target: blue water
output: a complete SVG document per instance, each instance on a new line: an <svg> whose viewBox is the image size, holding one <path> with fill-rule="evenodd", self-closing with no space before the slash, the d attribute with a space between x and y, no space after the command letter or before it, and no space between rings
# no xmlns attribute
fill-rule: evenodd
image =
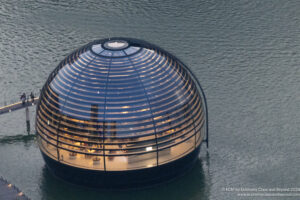
<svg viewBox="0 0 300 200"><path fill-rule="evenodd" d="M185 175L173 181L148 189L121 192L101 191L75 186L54 178L46 169L34 137L26 136L25 115L23 110L0 116L0 175L16 185L33 200L87 199L163 199L188 200L211 199L286 199L282 197L239 197L237 192L223 191L224 187L242 188L300 188L300 174L298 168L300 164L300 66L300 1L269 1L249 0L235 1L231 0L223 1L192 0L182 1L101 1L91 0L87 1L48 0L36 1L2 0L0 6L0 102L16 100L22 92L39 91L49 74L63 58L75 49L95 39L117 36L132 37L146 40L160 46L174 54L193 70L201 83L206 94L209 108L210 148L202 147L198 162L192 170ZM30 111L32 127L34 126L35 109L31 107Z"/></svg>

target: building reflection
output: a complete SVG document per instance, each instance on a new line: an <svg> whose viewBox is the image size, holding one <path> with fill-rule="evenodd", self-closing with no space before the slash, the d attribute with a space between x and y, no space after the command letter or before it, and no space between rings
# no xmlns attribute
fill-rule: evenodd
<svg viewBox="0 0 300 200"><path fill-rule="evenodd" d="M210 195L210 178L208 172L204 170L205 161L204 163L200 158L192 168L183 176L181 176L171 181L167 184L163 183L156 185L152 187L141 190L136 190L118 191L118 192L106 190L92 189L70 184L54 177L49 170L45 166L42 170L42 176L40 185L42 193L42 199L71 199L76 200L87 199L85 200L94 199L110 199L117 200L132 199L134 196L134 199L156 199L160 200L167 199L199 199L208 200Z"/></svg>

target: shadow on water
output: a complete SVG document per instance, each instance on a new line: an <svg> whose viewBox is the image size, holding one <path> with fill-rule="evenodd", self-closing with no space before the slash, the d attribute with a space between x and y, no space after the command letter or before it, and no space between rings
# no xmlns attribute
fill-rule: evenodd
<svg viewBox="0 0 300 200"><path fill-rule="evenodd" d="M202 160L198 160L193 168L184 175L173 180L169 182L163 183L150 188L134 190L120 191L112 191L92 189L70 184L63 181L53 176L45 166L42 173L43 173L41 183L42 199L48 200L71 199L76 200L83 199L87 200L90 199L105 199L116 200L123 199L121 200L137 199L150 200L154 199L158 200L173 199L197 200L208 199L210 191L209 186L209 177L206 177L205 173L202 166L203 164Z"/></svg>

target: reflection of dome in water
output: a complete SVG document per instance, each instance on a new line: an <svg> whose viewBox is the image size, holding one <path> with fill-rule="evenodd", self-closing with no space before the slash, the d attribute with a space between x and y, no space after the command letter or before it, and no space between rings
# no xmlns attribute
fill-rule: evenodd
<svg viewBox="0 0 300 200"><path fill-rule="evenodd" d="M173 56L159 48L143 41L125 38L114 38L110 40L101 40L95 41L75 51L60 63L58 67L51 73L42 90L37 111L36 129L40 148L47 165L54 174L69 181L85 185L105 187L119 187L123 188L156 182L172 177L186 169L196 160L201 143L205 136L205 108L201 91L191 72L178 60Z"/></svg>

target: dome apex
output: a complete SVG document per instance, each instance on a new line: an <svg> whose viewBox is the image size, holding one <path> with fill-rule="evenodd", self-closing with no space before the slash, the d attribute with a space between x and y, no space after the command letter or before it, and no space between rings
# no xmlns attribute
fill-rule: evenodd
<svg viewBox="0 0 300 200"><path fill-rule="evenodd" d="M126 41L122 40L110 40L108 41L103 44L105 48L109 49L110 50L119 50L124 49L128 47L128 43Z"/></svg>

